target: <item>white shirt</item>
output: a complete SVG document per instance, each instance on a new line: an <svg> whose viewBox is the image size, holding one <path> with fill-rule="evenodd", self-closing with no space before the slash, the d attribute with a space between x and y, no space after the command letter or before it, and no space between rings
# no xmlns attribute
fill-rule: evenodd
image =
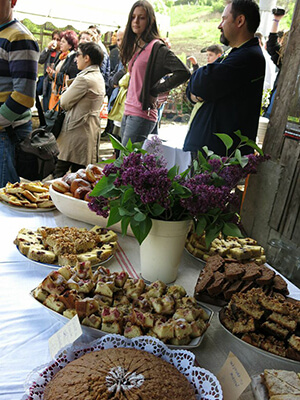
<svg viewBox="0 0 300 400"><path fill-rule="evenodd" d="M276 66L273 62L270 55L268 53L265 48L261 47L263 55L264 55L266 64L264 84L263 88L264 90L273 89L274 82L276 77Z"/></svg>

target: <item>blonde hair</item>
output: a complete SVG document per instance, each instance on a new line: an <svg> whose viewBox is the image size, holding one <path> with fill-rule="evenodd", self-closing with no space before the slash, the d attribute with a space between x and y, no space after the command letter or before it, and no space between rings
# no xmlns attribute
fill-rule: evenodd
<svg viewBox="0 0 300 400"><path fill-rule="evenodd" d="M91 36L91 40L92 42L96 42L97 44L97 39L96 35L94 31L90 29L86 29L86 30L81 31L78 36L79 36L79 41L82 35L83 34L87 34Z"/></svg>
<svg viewBox="0 0 300 400"><path fill-rule="evenodd" d="M283 61L284 54L286 49L289 36L289 31L286 32L285 31L281 39L281 46L278 53L279 55L278 63L282 63Z"/></svg>

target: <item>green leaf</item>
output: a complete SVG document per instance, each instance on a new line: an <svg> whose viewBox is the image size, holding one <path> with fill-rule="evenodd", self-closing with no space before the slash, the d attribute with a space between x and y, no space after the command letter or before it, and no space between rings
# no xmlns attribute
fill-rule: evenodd
<svg viewBox="0 0 300 400"><path fill-rule="evenodd" d="M178 195L180 195L180 197L184 197L185 198L190 196L191 195L191 191L186 187L175 181L175 182L172 183L173 194Z"/></svg>
<svg viewBox="0 0 300 400"><path fill-rule="evenodd" d="M124 207L118 207L119 213L122 218L125 216L133 216L134 214L134 212L130 212L129 210Z"/></svg>
<svg viewBox="0 0 300 400"><path fill-rule="evenodd" d="M101 167L102 164L111 164L115 162L115 160L113 159L109 159L105 160L100 160L102 161L97 164L98 165Z"/></svg>
<svg viewBox="0 0 300 400"><path fill-rule="evenodd" d="M131 220L131 217L127 216L126 216L122 218L121 223L121 227L123 237L125 235L126 235L128 228L128 226Z"/></svg>
<svg viewBox="0 0 300 400"><path fill-rule="evenodd" d="M169 170L167 175L170 180L173 180L174 179L177 174L178 176L178 171L179 167L175 165L176 166L174 166Z"/></svg>
<svg viewBox="0 0 300 400"><path fill-rule="evenodd" d="M248 140L246 144L256 150L259 154L263 156L264 155L263 151L254 141L250 140Z"/></svg>
<svg viewBox="0 0 300 400"><path fill-rule="evenodd" d="M151 206L151 214L155 217L157 217L162 214L165 210L165 208L160 205L161 204L156 203Z"/></svg>
<svg viewBox="0 0 300 400"><path fill-rule="evenodd" d="M210 150L209 150L207 146L203 146L202 148L209 158L210 157L215 154L214 153L214 152Z"/></svg>
<svg viewBox="0 0 300 400"><path fill-rule="evenodd" d="M198 218L196 224L196 231L197 235L201 236L204 232L207 224L206 218L203 216L202 216Z"/></svg>
<svg viewBox="0 0 300 400"><path fill-rule="evenodd" d="M131 200L132 196L134 196L134 189L131 187L129 187L129 188L125 190L122 196L122 202L125 203L129 200Z"/></svg>
<svg viewBox="0 0 300 400"><path fill-rule="evenodd" d="M240 130L238 130L233 133L237 136L238 136L241 142L242 143L246 143L248 141L248 137L246 136L244 136L242 135Z"/></svg>
<svg viewBox="0 0 300 400"><path fill-rule="evenodd" d="M229 135L225 134L221 134L215 133L215 135L219 137L221 139L225 146L228 151L232 146L233 144L233 141L231 137Z"/></svg>
<svg viewBox="0 0 300 400"><path fill-rule="evenodd" d="M119 213L119 208L117 207L112 207L109 214L107 226L110 226L115 224L119 222L121 219L122 218L120 214Z"/></svg>
<svg viewBox="0 0 300 400"><path fill-rule="evenodd" d="M241 151L238 149L236 149L235 152L235 157L238 161L241 167L243 168L248 164L249 160L247 157L241 155Z"/></svg>
<svg viewBox="0 0 300 400"><path fill-rule="evenodd" d="M148 153L142 149L142 147L144 143L145 142L136 142L133 144L134 150L137 153L145 153L143 152Z"/></svg>
<svg viewBox="0 0 300 400"><path fill-rule="evenodd" d="M179 175L183 178L185 178L190 174L191 168L190 167L188 168Z"/></svg>
<svg viewBox="0 0 300 400"><path fill-rule="evenodd" d="M208 162L201 151L198 151L198 160L200 165L202 166L206 165L204 166L208 165Z"/></svg>
<svg viewBox="0 0 300 400"><path fill-rule="evenodd" d="M144 213L138 212L133 216L135 217L133 217L135 221L141 222L145 220L146 219L146 215Z"/></svg>
<svg viewBox="0 0 300 400"><path fill-rule="evenodd" d="M241 237L243 236L240 230L237 226L236 224L232 223L224 223L224 225L222 229L223 234L226 236Z"/></svg>
<svg viewBox="0 0 300 400"><path fill-rule="evenodd" d="M127 152L126 147L122 145L122 143L120 141L110 134L108 134L109 137L112 144L113 148L121 151Z"/></svg>
<svg viewBox="0 0 300 400"><path fill-rule="evenodd" d="M217 225L215 226L210 227L212 228L207 228L205 234L205 239L206 247L208 248L212 242L219 234L221 230L221 227Z"/></svg>
<svg viewBox="0 0 300 400"><path fill-rule="evenodd" d="M138 240L139 244L141 244L147 236L150 231L152 226L152 222L150 218L148 216L144 221L140 222L136 221L133 219L130 221L130 225L133 233L137 240Z"/></svg>
<svg viewBox="0 0 300 400"><path fill-rule="evenodd" d="M104 176L100 179L92 191L90 195L94 197L100 196L104 196L112 190L115 189L114 185L113 183L115 179L115 175L113 176L111 175L107 177L105 176Z"/></svg>
<svg viewBox="0 0 300 400"><path fill-rule="evenodd" d="M131 139L129 139L127 143L126 148L130 154L131 151L132 153L133 151L133 145Z"/></svg>

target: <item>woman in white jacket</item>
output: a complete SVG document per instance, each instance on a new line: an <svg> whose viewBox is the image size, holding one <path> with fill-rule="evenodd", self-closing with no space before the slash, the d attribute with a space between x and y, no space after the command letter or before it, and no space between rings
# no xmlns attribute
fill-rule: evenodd
<svg viewBox="0 0 300 400"><path fill-rule="evenodd" d="M65 118L61 132L57 140L60 153L56 168L54 173L54 177L62 177L70 168L73 173L81 168L86 167L89 163L97 163L98 147L101 131L99 114L105 94L105 86L103 77L100 71L100 67L103 59L103 53L99 45L93 42L79 44L77 55L77 66L80 71L67 89L62 95L60 101L61 106L66 112Z"/></svg>

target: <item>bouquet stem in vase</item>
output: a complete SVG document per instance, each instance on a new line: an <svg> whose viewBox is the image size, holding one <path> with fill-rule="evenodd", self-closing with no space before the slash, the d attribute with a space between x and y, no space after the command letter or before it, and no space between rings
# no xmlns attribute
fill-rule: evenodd
<svg viewBox="0 0 300 400"><path fill-rule="evenodd" d="M179 264L181 259L182 253L184 249L186 237L192 222L191 220L175 221L165 221L152 219L152 227L148 235L140 246L141 276L147 281L154 282L152 281L160 280L166 283L170 283L176 280L178 273Z"/></svg>

